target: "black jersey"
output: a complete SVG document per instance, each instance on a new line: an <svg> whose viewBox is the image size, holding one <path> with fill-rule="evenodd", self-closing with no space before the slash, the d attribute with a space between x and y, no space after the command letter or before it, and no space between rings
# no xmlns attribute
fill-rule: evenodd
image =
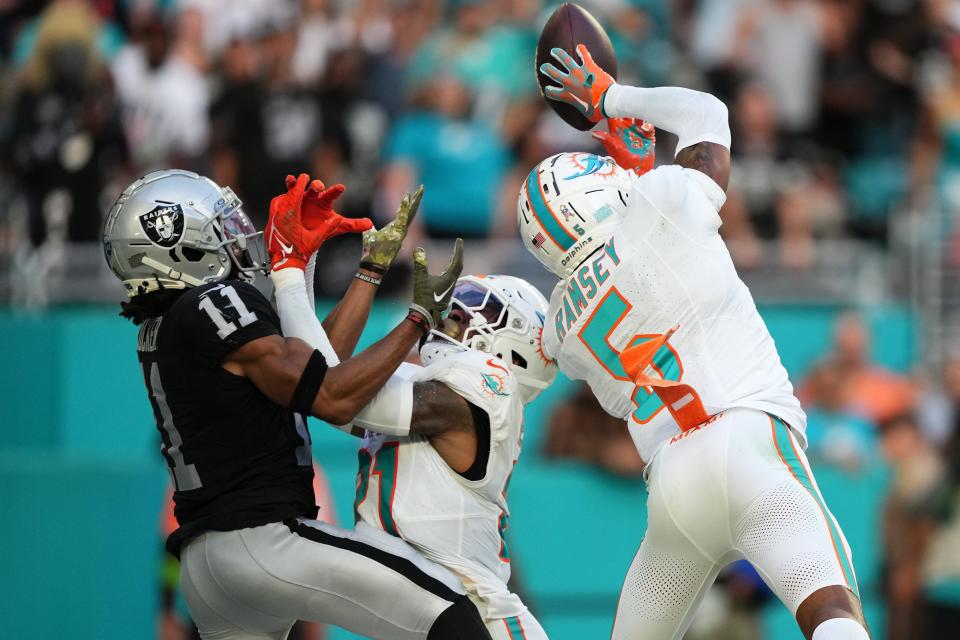
<svg viewBox="0 0 960 640"><path fill-rule="evenodd" d="M180 527L167 539L167 549L176 556L185 541L206 530L232 530L256 526L300 516L315 517L317 513L312 483L313 475L309 436L304 418L265 397L249 379L233 375L220 365L228 354L251 340L280 333L280 320L264 296L250 284L233 280L197 287L183 294L163 316L145 321L139 333L138 356L162 441L161 452L168 464L174 484L175 515Z"/></svg>

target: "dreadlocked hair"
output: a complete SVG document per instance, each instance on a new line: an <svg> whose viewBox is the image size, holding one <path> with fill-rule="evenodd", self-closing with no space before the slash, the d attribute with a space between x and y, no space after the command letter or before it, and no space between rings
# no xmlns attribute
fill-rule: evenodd
<svg viewBox="0 0 960 640"><path fill-rule="evenodd" d="M127 301L120 303L122 309L119 315L131 321L136 325L140 325L146 320L163 315L186 291L185 289L171 289L163 287L158 281L159 289L149 292L136 295L132 297Z"/></svg>

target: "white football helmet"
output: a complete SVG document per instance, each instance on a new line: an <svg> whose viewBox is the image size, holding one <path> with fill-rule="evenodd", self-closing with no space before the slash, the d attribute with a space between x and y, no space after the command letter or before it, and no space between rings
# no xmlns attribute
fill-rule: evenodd
<svg viewBox="0 0 960 640"><path fill-rule="evenodd" d="M611 237L626 211L633 173L618 166L612 158L581 152L557 154L543 161L531 171L519 193L517 212L519 232L526 247L550 271L562 278L569 276L577 266Z"/></svg>
<svg viewBox="0 0 960 640"><path fill-rule="evenodd" d="M554 361L543 354L541 341L548 301L537 289L524 280L512 276L498 275L478 276L470 275L459 278L452 294L452 309L463 311L470 323L461 336L453 337L437 330L432 331L432 340L457 342L467 347L495 355L509 365L518 382L522 400L526 405L555 380L558 368ZM425 362L429 361L429 349L422 352Z"/></svg>
<svg viewBox="0 0 960 640"><path fill-rule="evenodd" d="M103 235L104 253L110 268L133 296L163 288L180 289L218 281L235 275L252 277L255 272L265 272L269 265L260 236L243 211L240 200L229 187L222 188L211 180L188 171L165 170L150 173L133 182L119 197L106 218Z"/></svg>

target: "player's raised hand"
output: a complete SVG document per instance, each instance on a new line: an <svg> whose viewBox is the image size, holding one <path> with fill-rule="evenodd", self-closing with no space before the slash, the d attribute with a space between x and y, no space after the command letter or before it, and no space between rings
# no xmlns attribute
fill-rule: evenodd
<svg viewBox="0 0 960 640"><path fill-rule="evenodd" d="M308 174L300 174L297 178L287 183L287 192L271 199L268 221L264 233L265 242L269 254L272 269L297 268L303 270L309 257L315 249L311 250L301 219L301 208L309 178Z"/></svg>
<svg viewBox="0 0 960 640"><path fill-rule="evenodd" d="M305 192L301 208L301 221L304 227L309 231L317 233L322 237L322 241L346 233L357 233L372 229L374 225L369 218L362 218L356 219L343 217L334 210L334 203L345 191L344 185L337 184L325 189L324 183L319 180L312 180ZM288 174L286 181L288 189L296 183L296 179Z"/></svg>
<svg viewBox="0 0 960 640"><path fill-rule="evenodd" d="M584 44L578 44L575 50L581 59L579 63L566 51L558 47L551 49L551 55L564 68L563 72L551 63L545 63L540 66L540 72L561 86L548 86L544 88L544 96L550 99L564 102L573 106L592 122L597 123L604 118L602 107L605 93L616 81L595 62Z"/></svg>
<svg viewBox="0 0 960 640"><path fill-rule="evenodd" d="M439 276L429 273L426 254L423 248L419 247L414 251L414 283L413 300L410 309L424 316L432 329L440 324L443 314L448 308L454 288L463 268L463 242L462 238L457 238L451 260L446 269Z"/></svg>
<svg viewBox="0 0 960 640"><path fill-rule="evenodd" d="M637 175L641 175L651 170L655 162L655 128L642 120L633 118L607 118L609 132L598 131L590 135L602 144L610 156L623 168L634 171Z"/></svg>
<svg viewBox="0 0 960 640"><path fill-rule="evenodd" d="M411 223L417 214L424 190L423 184L412 193L404 193L395 219L380 229L371 228L363 233L363 250L360 267L381 274L385 274L395 259L408 232Z"/></svg>

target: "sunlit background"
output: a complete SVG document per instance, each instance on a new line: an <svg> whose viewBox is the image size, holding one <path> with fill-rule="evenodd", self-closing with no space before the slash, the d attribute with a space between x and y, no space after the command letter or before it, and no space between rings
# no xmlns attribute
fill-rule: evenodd
<svg viewBox="0 0 960 640"><path fill-rule="evenodd" d="M0 638L193 638L187 612L177 592L177 567L161 550L169 526L167 476L136 359L135 329L116 315L124 292L105 266L98 238L105 212L127 182L151 169L191 168L235 189L259 227L286 174L300 172L347 185L340 213L389 220L402 192L422 181L427 191L410 247L422 242L439 265L456 235L467 238L467 272L520 274L548 293L552 282L516 238L514 206L520 181L534 164L552 152L600 149L554 116L537 94L532 61L538 31L556 3L539 0L60 0L53 2L0 0L0 546ZM645 85L675 84L712 91L730 106L734 165L722 231L744 280L751 286L809 416L810 452L821 488L849 540L873 637L892 640L960 637L960 429L960 237L955 222L960 201L960 2L943 0L583 0L608 29L619 56L620 81ZM585 389L562 378L528 411L523 455L511 485L509 539L516 588L555 640L608 638L622 577L645 529L645 489L624 424L605 416ZM790 617L748 566L736 565L722 575L687 639L799 639ZM317 422L312 429L324 519L351 525L357 442ZM323 247L316 278L321 314L343 290L356 266L360 244L355 237L333 240ZM410 284L408 259L388 277L364 337L368 344L404 314ZM306 625L295 632L301 640L353 636ZM657 157L670 162L674 139L660 132Z"/></svg>

